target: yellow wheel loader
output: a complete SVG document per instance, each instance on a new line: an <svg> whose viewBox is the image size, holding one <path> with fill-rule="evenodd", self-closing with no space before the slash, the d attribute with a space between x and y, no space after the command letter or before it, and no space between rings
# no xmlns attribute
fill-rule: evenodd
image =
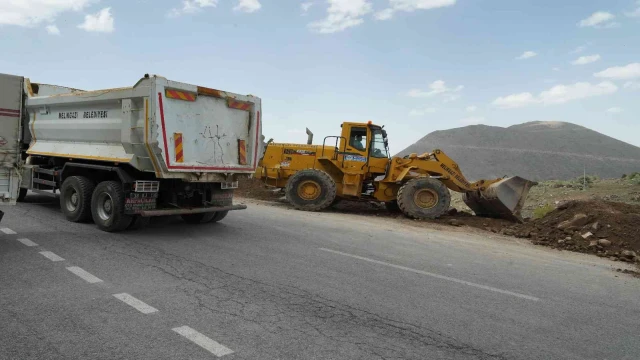
<svg viewBox="0 0 640 360"><path fill-rule="evenodd" d="M456 162L439 149L420 155L414 154L404 157L389 157L387 134L383 127L368 123L344 122L342 128L341 135L324 137L323 145L311 145L313 134L307 130L309 137L307 144L280 144L271 142L267 144L255 174L260 179L267 185L284 189L289 203L299 210L321 211L341 199L356 200L376 200L385 203L388 209L401 211L409 217L421 219L434 219L446 213L449 209L451 197L448 189L463 193L464 202L478 215L521 221L520 212L530 188L537 183L518 177L502 178L470 182L463 175Z"/></svg>

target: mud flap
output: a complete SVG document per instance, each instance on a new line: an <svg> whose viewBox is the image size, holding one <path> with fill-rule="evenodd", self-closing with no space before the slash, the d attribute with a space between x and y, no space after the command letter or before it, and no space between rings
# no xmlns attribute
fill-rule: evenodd
<svg viewBox="0 0 640 360"><path fill-rule="evenodd" d="M538 183L517 176L504 179L489 186L486 190L469 192L463 194L463 199L466 205L474 211L477 216L497 218L501 218L512 221L522 222L521 211L531 187Z"/></svg>

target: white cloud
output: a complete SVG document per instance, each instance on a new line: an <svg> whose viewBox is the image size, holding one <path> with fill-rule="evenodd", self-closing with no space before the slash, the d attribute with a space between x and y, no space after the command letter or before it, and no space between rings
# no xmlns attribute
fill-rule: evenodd
<svg viewBox="0 0 640 360"><path fill-rule="evenodd" d="M392 18L396 11L412 12L419 10L427 10L452 6L456 4L457 0L389 0L389 7L376 13L374 16L377 20L387 20Z"/></svg>
<svg viewBox="0 0 640 360"><path fill-rule="evenodd" d="M607 108L606 112L615 114L623 112L623 109L619 107L613 107L608 109Z"/></svg>
<svg viewBox="0 0 640 360"><path fill-rule="evenodd" d="M110 7L107 7L94 14L85 15L85 19L83 23L77 26L85 31L94 32L102 32L109 33L114 31L114 19L110 11Z"/></svg>
<svg viewBox="0 0 640 360"><path fill-rule="evenodd" d="M634 17L632 18L640 17L640 1L638 1L635 3L639 6L636 9L630 12L626 12L625 15L629 17Z"/></svg>
<svg viewBox="0 0 640 360"><path fill-rule="evenodd" d="M52 25L47 25L46 28L47 33L53 35L60 35L60 31L56 25L54 24L50 24Z"/></svg>
<svg viewBox="0 0 640 360"><path fill-rule="evenodd" d="M594 74L595 77L620 80L628 80L638 78L640 77L640 63L632 63L625 66L613 67L608 68L604 70Z"/></svg>
<svg viewBox="0 0 640 360"><path fill-rule="evenodd" d="M446 86L445 82L441 80L436 80L429 85L429 90L427 91L419 89L412 89L407 92L407 96L412 97L420 98L429 97L435 96L441 94L448 94L445 100L452 101L458 98L457 94L452 94L458 92L462 90L465 86L460 85L454 88L450 88Z"/></svg>
<svg viewBox="0 0 640 360"><path fill-rule="evenodd" d="M239 11L248 13L252 13L258 11L262 6L259 1L260 0L239 0L237 5L234 8L235 11Z"/></svg>
<svg viewBox="0 0 640 360"><path fill-rule="evenodd" d="M387 20L392 18L395 11L395 10L391 8L388 8L377 12L374 14L374 18L377 20Z"/></svg>
<svg viewBox="0 0 640 360"><path fill-rule="evenodd" d="M316 32L325 34L343 31L348 28L362 24L364 21L363 16L371 12L372 8L371 2L367 0L328 0L329 6L327 10L327 17L322 20L313 22L308 25L310 29Z"/></svg>
<svg viewBox="0 0 640 360"><path fill-rule="evenodd" d="M182 0L182 8L174 8L169 11L168 16L171 17L177 17L184 14L191 14L196 13L207 7L216 7L219 0Z"/></svg>
<svg viewBox="0 0 640 360"><path fill-rule="evenodd" d="M576 65L584 65L592 63L597 61L601 59L601 57L598 53L594 55L582 56L575 60L571 62L571 64Z"/></svg>
<svg viewBox="0 0 640 360"><path fill-rule="evenodd" d="M547 90L541 92L537 97L529 92L509 95L504 97L500 97L491 102L494 106L505 109L510 108L517 108L537 104L549 105L562 104L571 101L598 96L601 96L614 93L618 90L618 87L610 81L605 81L598 84L593 84L586 82L580 82L569 85L557 85Z"/></svg>
<svg viewBox="0 0 640 360"><path fill-rule="evenodd" d="M53 22L59 14L70 11L80 11L93 0L7 0L0 0L0 25L14 25L28 27L34 26L43 22Z"/></svg>
<svg viewBox="0 0 640 360"><path fill-rule="evenodd" d="M583 46L579 46L570 52L570 54L575 54L580 53L587 49L587 46L585 45L581 45Z"/></svg>
<svg viewBox="0 0 640 360"><path fill-rule="evenodd" d="M306 15L310 9L314 4L313 2L304 2L303 4L302 2L300 6L302 15Z"/></svg>
<svg viewBox="0 0 640 360"><path fill-rule="evenodd" d="M605 81L598 84L592 84L585 82L581 82L570 85L557 85L548 90L541 92L538 97L540 102L544 104L560 104L575 100L597 96L607 95L616 92L618 89L616 85L608 81Z"/></svg>
<svg viewBox="0 0 640 360"><path fill-rule="evenodd" d="M477 106L467 106L466 109L467 112L475 112L477 110Z"/></svg>
<svg viewBox="0 0 640 360"><path fill-rule="evenodd" d="M532 58L538 55L536 53L532 51L525 51L525 52L516 58L516 59L520 60Z"/></svg>
<svg viewBox="0 0 640 360"><path fill-rule="evenodd" d="M580 21L578 24L579 27L592 27L601 28L614 27L619 24L611 21L616 17L614 15L608 12L599 11L594 13L590 16Z"/></svg>
<svg viewBox="0 0 640 360"><path fill-rule="evenodd" d="M556 67L555 67L551 70L558 72L560 71L560 68Z"/></svg>
<svg viewBox="0 0 640 360"><path fill-rule="evenodd" d="M409 116L416 117L423 116L427 114L435 113L438 110L434 108L422 108L420 109L414 109L410 111Z"/></svg>
<svg viewBox="0 0 640 360"><path fill-rule="evenodd" d="M495 99L492 103L494 106L505 109L523 107L532 104L536 103L537 101L531 93L525 92L527 93L522 93L509 95L504 97L499 97Z"/></svg>
<svg viewBox="0 0 640 360"><path fill-rule="evenodd" d="M485 118L483 117L469 117L461 119L460 118L459 122L466 125L475 125L480 124L480 123L485 121Z"/></svg>
<svg viewBox="0 0 640 360"><path fill-rule="evenodd" d="M636 90L640 90L640 82L627 81L623 86L625 89Z"/></svg>

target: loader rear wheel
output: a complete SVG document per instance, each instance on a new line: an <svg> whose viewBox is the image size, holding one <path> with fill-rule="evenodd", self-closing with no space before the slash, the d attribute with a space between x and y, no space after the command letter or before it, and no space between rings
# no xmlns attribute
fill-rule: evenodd
<svg viewBox="0 0 640 360"><path fill-rule="evenodd" d="M113 232L125 230L131 224L133 217L124 213L124 209L125 195L121 183L117 181L103 181L97 185L93 193L91 201L91 210L95 224L97 225L99 229L108 232Z"/></svg>
<svg viewBox="0 0 640 360"><path fill-rule="evenodd" d="M292 176L287 182L285 190L287 200L297 209L307 211L319 211L328 208L333 203L336 198L336 185L332 178L325 171L314 169L300 170Z"/></svg>
<svg viewBox="0 0 640 360"><path fill-rule="evenodd" d="M426 178L418 178L407 181L398 191L397 200L399 207L404 214L410 217L418 219L434 219L439 217L448 211L450 204L451 196L447 187L440 181L436 179Z"/></svg>
<svg viewBox="0 0 640 360"><path fill-rule="evenodd" d="M24 202L25 199L27 195L28 189L24 188L20 188L19 193L17 198L17 202Z"/></svg>
<svg viewBox="0 0 640 360"><path fill-rule="evenodd" d="M60 203L61 209L67 220L73 222L85 222L90 221L92 216L91 209L91 200L95 185L93 181L83 176L71 176L65 179L60 189Z"/></svg>

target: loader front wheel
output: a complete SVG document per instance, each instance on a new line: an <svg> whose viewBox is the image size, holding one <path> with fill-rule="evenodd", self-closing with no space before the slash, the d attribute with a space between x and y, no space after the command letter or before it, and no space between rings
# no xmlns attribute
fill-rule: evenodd
<svg viewBox="0 0 640 360"><path fill-rule="evenodd" d="M292 176L288 181L285 190L287 200L297 209L307 211L320 211L330 206L336 198L336 185L332 178L324 171L314 169L300 170Z"/></svg>
<svg viewBox="0 0 640 360"><path fill-rule="evenodd" d="M450 204L451 196L449 191L445 185L440 181L436 179L426 178L416 178L409 181L402 186L398 192L397 199L398 204L402 212L407 216L418 219L434 219L439 217L448 211Z"/></svg>

